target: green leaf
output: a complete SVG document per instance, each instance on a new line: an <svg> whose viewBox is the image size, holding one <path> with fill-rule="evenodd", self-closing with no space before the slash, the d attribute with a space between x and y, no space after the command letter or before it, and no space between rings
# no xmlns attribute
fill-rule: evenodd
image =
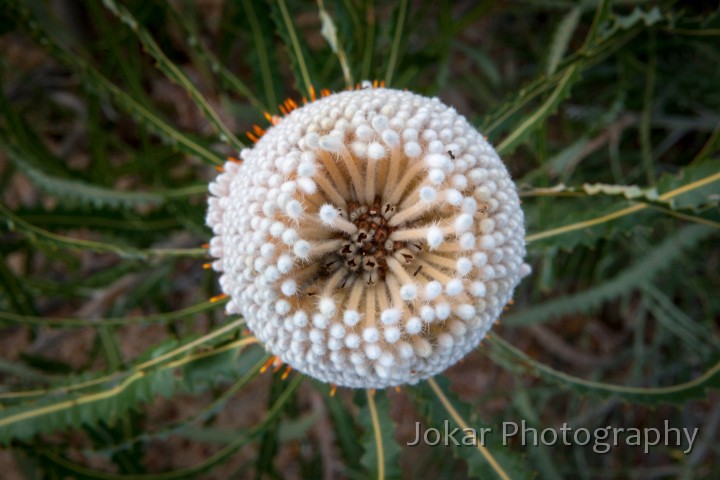
<svg viewBox="0 0 720 480"><path fill-rule="evenodd" d="M610 1L606 0L599 3L593 27L586 37L585 45L577 52L569 56L566 60L562 62L557 72L552 76L548 78L544 73L521 89L515 91L512 96L483 121L479 130L492 138L499 130L510 128L514 131L517 127L510 121L536 99L549 92L562 93L571 86L569 80L577 80L577 76L616 52L642 31L641 25L636 25L627 30L620 29L602 37L596 38L597 29L603 24L610 5ZM538 112L546 112L551 110L552 104L546 101ZM529 124L526 118L524 131L520 134L527 135ZM512 141L506 148L518 142ZM513 141L518 137L512 134Z"/></svg>
<svg viewBox="0 0 720 480"><path fill-rule="evenodd" d="M242 149L244 145L225 124L207 101L199 90L183 72L167 56L148 31L143 27L126 7L117 3L113 0L102 0L107 9L117 17L133 31L145 49L156 61L156 66L170 79L186 90L190 97L212 125L220 133L220 140L228 143L236 150Z"/></svg>
<svg viewBox="0 0 720 480"><path fill-rule="evenodd" d="M30 31L40 44L49 49L53 56L70 66L96 89L109 95L119 107L138 120L140 125L158 136L166 144L216 165L224 164L224 158L201 143L194 140L190 135L180 132L168 122L149 105L141 103L107 78L88 62L60 42L48 31L42 29L42 23L31 17L23 5L15 0L9 0L13 9L17 11L17 19L20 23L28 26Z"/></svg>
<svg viewBox="0 0 720 480"><path fill-rule="evenodd" d="M652 205L647 203L636 203L629 206L623 207L619 204L606 209L598 216L547 229L542 232L527 235L525 240L529 243L536 242L546 245L558 246L569 249L579 244L592 245L597 239L610 237L621 231L628 231L638 225L647 224L635 220L631 222L628 217L642 211L649 211ZM715 194L707 194L720 179L720 172L717 168L718 162L711 161L685 167L689 174L682 174L674 180L662 180L658 188L657 202L679 202L688 207L706 202L715 201Z"/></svg>
<svg viewBox="0 0 720 480"><path fill-rule="evenodd" d="M385 81L388 87L393 86L393 77L399 60L401 43L405 21L408 14L408 0L401 0L400 1L397 7L397 21L393 23L395 29L386 72Z"/></svg>
<svg viewBox="0 0 720 480"><path fill-rule="evenodd" d="M279 79L280 74L277 68L277 63L271 56L271 47L272 41L271 28L263 28L263 21L268 22L266 8L269 8L266 4L252 1L253 0L242 0L242 4L244 13L244 19L248 22L252 35L252 42L254 46L254 52L257 57L257 62L251 62L251 66L255 67L255 63L259 64L260 78L266 95L268 108L266 111L277 112L277 106L279 102L276 92L276 88L275 84ZM266 15L259 17L256 12L255 7L261 8Z"/></svg>
<svg viewBox="0 0 720 480"><path fill-rule="evenodd" d="M183 468L145 476L149 480L167 480L192 478L200 474L211 470L227 460L236 452L248 443L251 439L267 429L267 425L276 417L301 383L302 377L297 376L288 382L282 394L271 408L255 426L248 431L236 432L236 440L228 444L205 460L191 467ZM63 472L74 478L84 478L110 480L128 480L127 475L109 473L86 467L66 458L48 449L44 449L37 452L46 459L54 463ZM133 476L135 479L144 477Z"/></svg>
<svg viewBox="0 0 720 480"><path fill-rule="evenodd" d="M395 439L395 424L389 414L389 400L383 391L366 390L366 396L364 401L358 395L358 401L361 405L358 421L364 431L360 439L364 451L359 463L365 468L366 478L388 479L402 477L398 464L398 458L400 451L400 447Z"/></svg>
<svg viewBox="0 0 720 480"><path fill-rule="evenodd" d="M575 312L588 312L598 307L604 302L623 295L628 295L644 281L648 280L671 265L674 260L688 252L700 242L712 235L718 233L716 229L703 225L692 225L682 229L674 235L666 239L633 265L615 277L584 291L570 295L566 295L533 305L525 309L518 311L511 310L510 314L503 316L501 321L504 325L513 326L524 326L547 322Z"/></svg>
<svg viewBox="0 0 720 480"><path fill-rule="evenodd" d="M12 232L21 232L33 244L45 246L51 249L65 248L115 254L124 259L146 260L153 256L175 256L202 257L206 255L206 250L202 248L192 249L168 249L158 248L142 249L126 246L81 239L77 239L53 233L30 224L10 211L0 204L0 219L5 220L0 225L1 229Z"/></svg>
<svg viewBox="0 0 720 480"><path fill-rule="evenodd" d="M579 7L574 7L565 15L559 23L553 35L549 50L546 71L548 78L554 74L567 49L573 33L577 27L583 10Z"/></svg>
<svg viewBox="0 0 720 480"><path fill-rule="evenodd" d="M274 21L278 32L287 47L291 62L294 71L297 90L303 93L310 100L313 96L314 88L313 81L310 74L308 63L311 57L307 54L305 45L301 43L286 4L285 0L267 0L272 10L272 17Z"/></svg>
<svg viewBox="0 0 720 480"><path fill-rule="evenodd" d="M15 148L1 141L0 147L20 170L35 184L40 188L50 194L58 197L98 207L106 206L128 208L140 206L157 206L164 201L163 195L151 192L143 192L121 191L89 184L81 181L57 177L46 173L35 167L25 159L25 155Z"/></svg>
<svg viewBox="0 0 720 480"><path fill-rule="evenodd" d="M556 370L532 358L503 340L497 336L493 336L485 342L491 347L493 352L491 356L502 365L505 359L515 369L543 379L580 395L591 395L603 398L615 397L631 403L656 406L666 404L680 405L692 400L698 400L707 398L709 389L717 390L720 386L720 356L711 364L707 366L705 371L695 379L675 385L666 387L647 388L608 384L581 379Z"/></svg>
<svg viewBox="0 0 720 480"><path fill-rule="evenodd" d="M339 444L345 463L350 471L360 471L359 459L362 457L362 448L358 441L357 429L351 414L338 396L330 396L326 384L321 387L316 383L316 388L325 390L327 394L323 396L334 425Z"/></svg>
<svg viewBox="0 0 720 480"><path fill-rule="evenodd" d="M210 69L214 73L218 74L225 83L244 97L259 111L267 111L268 107L260 102L249 87L228 69L212 51L206 46L192 22L188 20L187 14L171 4L167 8L176 20L185 30L189 34L187 45L194 51L198 58L204 62Z"/></svg>
<svg viewBox="0 0 720 480"><path fill-rule="evenodd" d="M577 64L573 64L564 73L554 90L543 104L528 117L518 126L514 128L510 134L497 146L496 151L501 155L506 155L510 153L535 130L537 126L546 120L550 115L554 113L562 101L569 97L571 89L575 83L579 80L580 74Z"/></svg>
<svg viewBox="0 0 720 480"><path fill-rule="evenodd" d="M628 30L636 26L641 24L648 28L662 21L663 17L659 7L655 6L646 11L637 6L629 15L614 15L608 25L600 31L600 36L606 38L611 36L620 30Z"/></svg>
<svg viewBox="0 0 720 480"><path fill-rule="evenodd" d="M720 198L717 184L713 182L705 182L706 179L720 177L720 160L705 160L705 161L685 167L676 176L670 175L665 175L658 181L657 190L662 196L674 192L669 204L675 209L690 209L697 210L704 207L718 205Z"/></svg>
<svg viewBox="0 0 720 480"><path fill-rule="evenodd" d="M429 424L443 433L447 432L448 436L442 440L452 447L453 454L467 462L469 475L473 478L509 480L524 479L531 479L535 476L526 466L521 455L512 451L506 446L501 444L500 436L492 433L496 429L481 422L471 406L461 401L454 395L450 393L449 382L445 377L437 377L413 387L410 391L423 416ZM483 431L491 433L486 435Z"/></svg>
<svg viewBox="0 0 720 480"><path fill-rule="evenodd" d="M146 325L157 323L166 323L223 307L228 302L227 298L216 301L208 301L183 309L170 312L141 316L136 316L96 319L72 318L42 317L23 315L0 311L0 320L11 323L26 325L48 326L55 328L74 328L97 327L101 325L110 326L116 326L137 324Z"/></svg>
<svg viewBox="0 0 720 480"><path fill-rule="evenodd" d="M35 402L27 402L0 410L0 444L6 445L12 441L26 440L38 434L71 428L79 428L84 424L94 425L101 421L112 421L120 415L149 401L159 395L169 397L179 388L183 388L188 384L176 376L176 369L195 362L202 362L206 365L210 357L220 356L220 360L212 365L215 371L237 371L233 366L237 357L237 350L249 343L246 338L232 343L218 346L212 350L188 356L172 362L166 360L187 349L188 344L147 361L124 374L119 372L107 376L107 380L97 387L78 393L69 393L59 397L48 395ZM227 350L235 350L234 354L228 355Z"/></svg>
<svg viewBox="0 0 720 480"><path fill-rule="evenodd" d="M561 196L569 194L585 195L590 196L600 195L605 196L621 196L629 200L634 200L639 199L653 202L657 202L659 196L656 188L642 188L635 185L619 185L599 183L585 183L577 187L567 186L562 183L552 187L543 188L521 189L519 193L522 196Z"/></svg>

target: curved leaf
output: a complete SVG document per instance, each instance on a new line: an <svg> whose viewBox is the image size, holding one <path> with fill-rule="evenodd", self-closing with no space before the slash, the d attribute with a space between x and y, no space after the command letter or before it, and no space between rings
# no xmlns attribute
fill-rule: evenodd
<svg viewBox="0 0 720 480"><path fill-rule="evenodd" d="M178 388L188 389L188 383L182 378L177 377L176 368L183 366L186 372L192 372L192 367L186 366L195 362L206 362L210 358L223 354L230 350L235 352L231 355L223 355L214 366L214 370L235 371L234 364L240 349L255 342L254 338L241 340L221 346L209 351L195 354L156 368L149 368L158 364L157 359L141 364L126 375L113 375L105 388L78 394L68 394L59 398L45 397L35 403L25 403L0 410L0 444L7 444L13 441L28 439L39 433L51 432L58 429L77 428L84 424L95 424L101 420L114 420L120 414L149 401L159 395L171 397ZM158 358L163 359L169 355L165 354Z"/></svg>
<svg viewBox="0 0 720 480"><path fill-rule="evenodd" d="M361 465L365 468L367 478L387 479L392 478L401 478L401 473L398 464L398 458L400 451L400 447L395 439L395 425L389 414L389 400L383 391L366 390L366 400L362 406L358 419L363 429L361 440L364 452L360 460Z"/></svg>
<svg viewBox="0 0 720 480"><path fill-rule="evenodd" d="M706 398L710 389L720 389L720 355L715 362L708 366L704 373L692 380L668 387L644 388L609 384L586 380L561 372L537 361L495 335L486 340L486 344L491 346L494 355L498 355L509 360L510 364L519 370L573 391L581 395L591 395L601 397L616 397L628 402L647 405L655 405L670 404L681 405L688 401Z"/></svg>
<svg viewBox="0 0 720 480"><path fill-rule="evenodd" d="M497 435L484 435L483 430L492 432L493 428L485 425L477 419L477 415L473 415L471 406L461 401L449 391L449 381L443 377L435 377L424 383L412 388L411 392L428 422L441 432L448 432L448 436L445 440L451 447L455 456L463 459L467 462L469 475L474 478L507 480L514 479L532 479L535 475L525 465L521 455L510 450L507 446L502 444Z"/></svg>
<svg viewBox="0 0 720 480"><path fill-rule="evenodd" d="M605 301L619 296L628 294L643 281L651 278L663 269L668 267L673 261L703 240L713 234L718 230L704 225L691 225L681 230L676 234L668 238L633 265L622 273L611 279L584 291L539 303L517 312L513 311L509 314L502 317L502 323L509 326L522 326L547 322L572 312L587 312L599 306Z"/></svg>

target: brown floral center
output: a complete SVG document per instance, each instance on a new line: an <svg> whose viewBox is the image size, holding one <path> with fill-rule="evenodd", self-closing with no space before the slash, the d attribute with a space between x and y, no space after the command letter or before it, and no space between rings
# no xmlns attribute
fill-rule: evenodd
<svg viewBox="0 0 720 480"><path fill-rule="evenodd" d="M353 276L361 276L367 285L372 285L384 279L388 269L387 261L388 257L393 256L405 265L412 263L417 253L421 250L420 246L410 242L389 240L390 235L401 227L388 225L388 220L395 214L397 207L388 203L383 205L378 198L370 205L366 205L355 202L348 203L347 211L338 208L339 216L357 226L357 231L352 234L341 232L336 232L336 238L342 241L341 246L337 251L328 254L324 260L321 276L329 276L341 269L347 270L347 277L342 286Z"/></svg>

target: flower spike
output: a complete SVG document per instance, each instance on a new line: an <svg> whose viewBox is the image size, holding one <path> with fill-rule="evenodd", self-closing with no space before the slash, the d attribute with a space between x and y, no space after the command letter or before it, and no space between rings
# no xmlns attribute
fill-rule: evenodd
<svg viewBox="0 0 720 480"><path fill-rule="evenodd" d="M229 160L209 187L211 194L206 221L215 233L207 252L216 259L208 266L220 273L220 286L228 297L226 312L243 315L251 332L275 355L262 370L271 366L285 379L294 369L332 385L331 396L337 386L373 389L416 383L448 368L480 344L502 313L520 279L530 272L525 262L524 221L519 199L505 166L487 140L455 110L435 99L384 87L384 82L375 80L338 93L309 87L309 102L301 107L289 98L278 107L285 117L264 114L271 127L253 126L247 135L256 145L240 152L241 162Z"/></svg>

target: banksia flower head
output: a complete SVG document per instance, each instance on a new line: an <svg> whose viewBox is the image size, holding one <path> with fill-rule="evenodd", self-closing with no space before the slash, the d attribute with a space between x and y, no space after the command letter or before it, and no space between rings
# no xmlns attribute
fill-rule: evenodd
<svg viewBox="0 0 720 480"><path fill-rule="evenodd" d="M513 182L493 148L460 114L437 99L380 87L332 94L293 111L268 130L252 149L240 151L241 163L229 161L211 186L207 222L215 234L209 246L223 291L230 297L227 312L243 314L249 327L268 350L295 369L326 382L348 387L377 388L416 382L447 369L477 345L499 316L521 277L526 273L523 216Z"/></svg>

